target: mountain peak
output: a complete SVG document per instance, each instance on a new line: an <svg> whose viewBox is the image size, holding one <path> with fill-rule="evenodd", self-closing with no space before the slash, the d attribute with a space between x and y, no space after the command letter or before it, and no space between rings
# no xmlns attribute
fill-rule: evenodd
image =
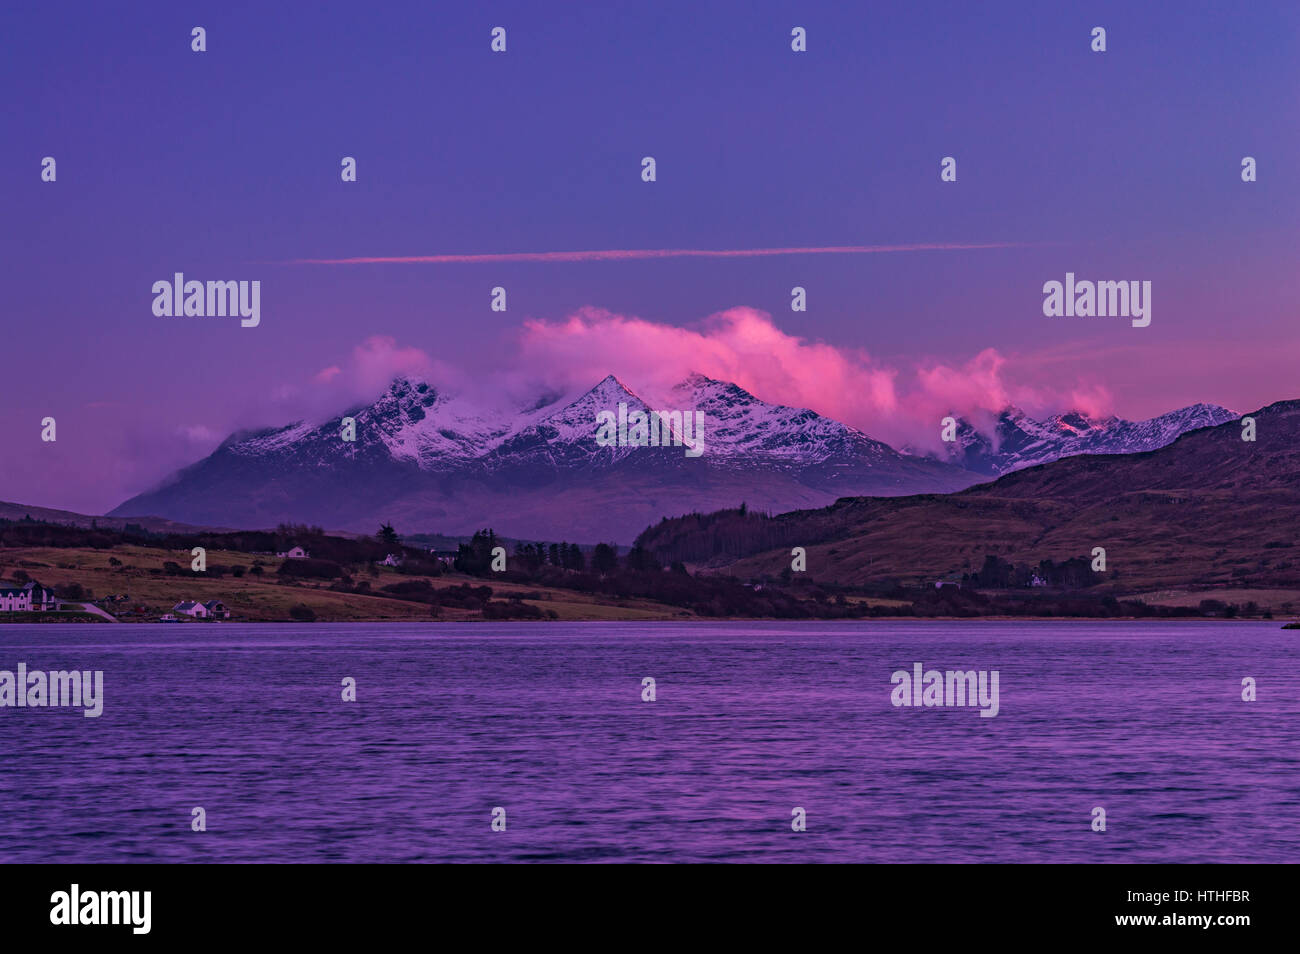
<svg viewBox="0 0 1300 954"><path fill-rule="evenodd" d="M640 401L639 397L612 373L606 375L602 380L583 394L574 404L583 403L588 403L588 399L597 402L604 401L612 402L611 410L621 401Z"/></svg>
<svg viewBox="0 0 1300 954"><path fill-rule="evenodd" d="M672 394L679 397L685 397L695 404L718 401L734 403L753 403L777 408L781 405L769 405L735 383L711 378L693 370L689 375L671 389Z"/></svg>
<svg viewBox="0 0 1300 954"><path fill-rule="evenodd" d="M1220 424L1238 417L1232 412L1212 404L1195 404L1140 422L1129 421L1113 415L1098 417L1076 408L1041 419L1033 418L1015 405L1008 405L998 414L991 432L959 417L958 440L945 447L939 458L956 462L973 471L993 475L1003 474L1060 458L1082 454L1123 454L1154 450L1167 446L1186 432Z"/></svg>
<svg viewBox="0 0 1300 954"><path fill-rule="evenodd" d="M1214 416L1228 415L1230 420L1239 416L1236 413L1226 408L1216 404L1204 402L1199 402L1161 416L1166 417L1173 415L1178 415L1190 417L1201 415Z"/></svg>
<svg viewBox="0 0 1300 954"><path fill-rule="evenodd" d="M722 383L703 374L695 370L691 370L681 382L675 387L699 387Z"/></svg>
<svg viewBox="0 0 1300 954"><path fill-rule="evenodd" d="M422 393L430 389L431 385L424 378L414 375L398 375L393 378L387 389L387 393L394 394L402 394L418 390Z"/></svg>

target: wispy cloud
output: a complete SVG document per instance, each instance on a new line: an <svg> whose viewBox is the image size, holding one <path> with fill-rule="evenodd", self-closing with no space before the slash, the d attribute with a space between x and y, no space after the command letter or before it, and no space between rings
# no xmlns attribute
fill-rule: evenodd
<svg viewBox="0 0 1300 954"><path fill-rule="evenodd" d="M422 264L537 262L546 263L649 260L681 258L746 258L801 255L867 254L906 252L993 249L1025 247L1038 243L913 243L909 244L834 246L805 246L740 249L618 249L567 251L423 255L417 256L371 256L327 259L296 259L278 263L297 265Z"/></svg>

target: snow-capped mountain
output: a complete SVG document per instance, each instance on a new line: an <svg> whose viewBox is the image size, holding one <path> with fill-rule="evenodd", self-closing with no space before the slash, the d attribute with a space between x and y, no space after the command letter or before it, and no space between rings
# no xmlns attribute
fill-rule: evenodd
<svg viewBox="0 0 1300 954"><path fill-rule="evenodd" d="M989 427L978 429L965 419L958 419L956 440L945 445L944 451L930 456L953 463L979 474L998 475L1077 454L1124 454L1155 450L1168 445L1185 433L1236 419L1239 415L1216 405L1198 403L1145 421L1133 422L1117 417L1094 418L1075 410L1036 421L1014 406L1003 410Z"/></svg>
<svg viewBox="0 0 1300 954"><path fill-rule="evenodd" d="M377 401L321 423L298 422L282 428L233 435L208 457L115 509L117 515L159 515L198 524L263 527L286 521L315 523L333 529L372 532L382 519L407 532L467 533L486 525L519 538L630 541L647 525L664 517L745 504L774 511L825 505L844 495L891 495L958 490L980 478L952 464L902 454L853 428L810 411L766 403L733 384L693 374L653 405L611 375L584 392L543 400L519 410L487 411L424 382L398 378ZM596 439L598 413L618 413L621 403L631 412L701 411L704 419L703 454L688 458L683 447L601 446ZM355 441L341 440L344 417L355 420Z"/></svg>
<svg viewBox="0 0 1300 954"><path fill-rule="evenodd" d="M1186 431L1233 419L1225 409L1201 404L1141 423L1069 413L1037 422L1012 407L999 416L991 438L963 421L947 460L902 453L856 429L808 410L764 402L735 384L693 374L656 401L648 401L611 375L584 391L546 397L521 408L486 409L420 380L398 379L375 402L321 423L297 422L284 427L234 435L209 456L115 509L111 516L156 516L198 525L257 528L302 521L342 531L372 532L384 521L404 532L466 534L485 526L519 539L631 542L643 528L666 517L738 506L777 512L825 506L846 496L891 496L958 491L991 475L1078 453L1124 453L1161 448ZM630 414L703 413L703 454L690 458L682 446L603 446L596 438L600 412L617 414L622 403ZM342 440L345 418L354 420L355 441Z"/></svg>
<svg viewBox="0 0 1300 954"><path fill-rule="evenodd" d="M223 445L234 456L267 460L293 460L302 464L314 462L323 466L342 460L409 461L428 472L449 471L481 457L498 444L511 430L512 422L445 394L425 382L397 379L373 405L356 408L325 424L298 422L276 430L235 435ZM355 419L355 442L340 441L341 419L348 417Z"/></svg>
<svg viewBox="0 0 1300 954"><path fill-rule="evenodd" d="M553 474L582 469L611 467L633 453L643 453L654 449L623 446L602 446L596 441L597 415L604 410L618 414L620 404L626 405L629 414L634 411L649 412L648 406L613 375L608 375L593 388L573 399L563 398L537 409L529 416L519 419L480 461L484 470L495 478L525 480L539 470Z"/></svg>
<svg viewBox="0 0 1300 954"><path fill-rule="evenodd" d="M667 404L675 408L691 408L705 413L707 450L716 459L752 461L759 458L773 464L802 468L831 461L858 462L865 460L884 461L899 456L893 449L855 429L809 410L770 404L761 400L734 384L693 374L671 390Z"/></svg>

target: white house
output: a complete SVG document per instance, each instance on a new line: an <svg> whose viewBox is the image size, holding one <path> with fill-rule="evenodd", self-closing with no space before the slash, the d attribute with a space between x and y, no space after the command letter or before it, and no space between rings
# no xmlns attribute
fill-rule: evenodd
<svg viewBox="0 0 1300 954"><path fill-rule="evenodd" d="M208 611L204 604L193 601L184 601L177 604L173 607L173 613L185 615L198 619L207 618Z"/></svg>
<svg viewBox="0 0 1300 954"><path fill-rule="evenodd" d="M31 598L31 592L21 587L13 586L0 587L0 612L12 612L31 611L32 607Z"/></svg>
<svg viewBox="0 0 1300 954"><path fill-rule="evenodd" d="M276 552L277 558L286 559L304 559L309 558L309 553L299 546L295 546L286 552Z"/></svg>
<svg viewBox="0 0 1300 954"><path fill-rule="evenodd" d="M398 567L402 565L404 561L401 555L389 553L384 560L380 561L378 565L394 567Z"/></svg>
<svg viewBox="0 0 1300 954"><path fill-rule="evenodd" d="M49 611L57 608L57 599L52 591L33 580L21 586L0 586L0 611L12 612L21 611Z"/></svg>

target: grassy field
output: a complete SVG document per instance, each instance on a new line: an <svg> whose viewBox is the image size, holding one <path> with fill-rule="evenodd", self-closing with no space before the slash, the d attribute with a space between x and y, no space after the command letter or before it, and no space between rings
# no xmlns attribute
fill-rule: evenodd
<svg viewBox="0 0 1300 954"><path fill-rule="evenodd" d="M1251 602L1268 609L1278 616L1290 616L1300 614L1300 589L1273 589L1225 588L1189 589L1177 588L1152 591L1138 594L1134 597L1152 605L1183 606L1198 606L1202 600L1212 600L1241 605Z"/></svg>
<svg viewBox="0 0 1300 954"><path fill-rule="evenodd" d="M243 567L246 574L236 579L228 570L220 578L190 571L191 553L136 546L120 546L110 550L47 548L7 548L0 551L0 576L11 579L17 569L49 587L78 583L99 598L109 595L127 595L127 602L101 603L108 612L129 621L155 621L182 600L221 600L231 612L232 621L288 621L291 606L310 606L318 621L427 621L433 619L428 605L385 596L334 592L321 582L281 582L275 575L281 561L272 556L210 549L206 556L208 566ZM618 601L565 590L494 582L457 573L429 579L435 589L463 584L492 586L493 600L508 599L514 594L529 594L524 603L555 612L560 620L621 620L690 618L692 614L675 607L643 600ZM378 567L361 571L354 579L368 581L373 591L392 583L422 578L398 574L393 568ZM481 612L442 606L436 619L451 621L481 619ZM164 575L163 564L170 561L182 567L182 576ZM259 561L264 566L261 577L250 572ZM111 565L110 558L122 562L121 566Z"/></svg>

